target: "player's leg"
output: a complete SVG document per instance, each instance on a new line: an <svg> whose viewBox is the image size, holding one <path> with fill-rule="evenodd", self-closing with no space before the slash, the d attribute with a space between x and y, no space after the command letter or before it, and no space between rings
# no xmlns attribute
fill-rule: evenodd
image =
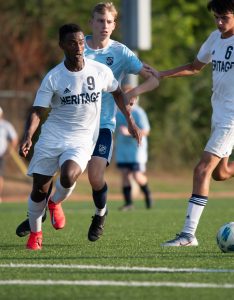
<svg viewBox="0 0 234 300"><path fill-rule="evenodd" d="M2 201L3 190L4 182L4 176L3 178L4 174L4 157L2 156L0 156L0 204Z"/></svg>
<svg viewBox="0 0 234 300"><path fill-rule="evenodd" d="M145 199L146 208L151 208L153 204L153 202L150 189L148 185L148 179L145 173L145 164L141 165L142 164L137 164L140 166L137 166L133 172L133 177L139 186L144 195Z"/></svg>
<svg viewBox="0 0 234 300"><path fill-rule="evenodd" d="M4 180L3 176L0 175L0 204L2 202L2 198L3 190Z"/></svg>
<svg viewBox="0 0 234 300"><path fill-rule="evenodd" d="M30 228L30 235L26 247L31 250L40 250L42 247L42 217L45 211L46 205L46 196L48 192L50 185L52 177L34 173L33 176L33 186L31 194L28 200L28 212Z"/></svg>
<svg viewBox="0 0 234 300"><path fill-rule="evenodd" d="M193 183L193 190L191 198L189 200L184 226L180 234L177 235L175 239L166 242L161 245L164 246L197 246L198 244L195 234L200 218L208 200L209 189L211 177L213 171L220 161L219 157L208 152L204 151L204 152L200 161L197 165L194 170Z"/></svg>
<svg viewBox="0 0 234 300"><path fill-rule="evenodd" d="M176 239L167 242L162 245L165 246L194 246L199 245L195 237L195 233L201 216L204 208L208 200L210 184L211 177L213 172L220 162L222 158L231 155L234 144L234 128L225 126L219 126L212 127L212 133L210 138L207 143L204 151L200 161L194 169L193 186L192 196L189 200L184 226L181 232Z"/></svg>
<svg viewBox="0 0 234 300"><path fill-rule="evenodd" d="M221 181L226 180L234 176L234 161L229 161L229 157L225 157L221 159L219 163L215 169L212 174L212 178L217 181Z"/></svg>
<svg viewBox="0 0 234 300"><path fill-rule="evenodd" d="M50 213L51 221L52 225L56 230L64 228L66 221L64 213L61 204L61 202L65 200L70 196L76 185L76 181L79 176L82 172L80 167L75 161L71 160L65 160L61 166L60 177L57 178L55 186L55 192L50 198L48 202L48 208Z"/></svg>
<svg viewBox="0 0 234 300"><path fill-rule="evenodd" d="M95 214L92 219L92 222L89 229L88 234L88 239L91 241L96 241L103 234L105 218L107 214L107 196L108 188L107 184L105 180L105 172L106 168L110 161L112 154L113 145L112 136L112 132L108 129L100 129L98 140L95 147L92 157L88 164L88 175L89 181L92 187L92 194L95 207Z"/></svg>
<svg viewBox="0 0 234 300"><path fill-rule="evenodd" d="M30 228L29 219L27 218L17 226L16 231L16 235L20 237L24 237L30 233ZM48 202L49 197L52 191L53 185L53 181L51 181L46 197L46 202ZM42 217L42 224L46 219L46 208L44 214Z"/></svg>
<svg viewBox="0 0 234 300"><path fill-rule="evenodd" d="M120 208L121 211L125 211L132 210L133 208L132 192L131 179L132 173L130 169L129 168L128 164L121 163L117 164L117 165L120 171L121 175L122 192L124 200L124 205L121 207Z"/></svg>

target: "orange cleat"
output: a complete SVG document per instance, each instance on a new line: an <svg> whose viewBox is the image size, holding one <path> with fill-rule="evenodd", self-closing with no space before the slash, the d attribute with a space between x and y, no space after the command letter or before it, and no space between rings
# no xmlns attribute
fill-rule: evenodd
<svg viewBox="0 0 234 300"><path fill-rule="evenodd" d="M38 232L31 232L27 243L26 248L30 250L41 250L42 248L42 231Z"/></svg>
<svg viewBox="0 0 234 300"><path fill-rule="evenodd" d="M62 208L61 203L55 204L57 203L52 202L51 199L49 199L48 204L48 206L50 213L51 222L53 226L56 230L64 228L66 221L64 213Z"/></svg>

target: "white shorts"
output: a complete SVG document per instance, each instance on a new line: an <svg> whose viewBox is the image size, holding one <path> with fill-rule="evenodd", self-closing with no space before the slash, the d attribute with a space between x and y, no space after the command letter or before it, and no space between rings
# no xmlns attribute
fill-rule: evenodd
<svg viewBox="0 0 234 300"><path fill-rule="evenodd" d="M234 145L234 127L231 127L223 125L218 125L214 126L213 126L211 131L211 135L206 145L204 150L211 153L216 155L221 158L225 157L229 157L231 155Z"/></svg>
<svg viewBox="0 0 234 300"><path fill-rule="evenodd" d="M54 176L59 169L66 160L71 160L77 163L81 169L83 173L89 160L90 160L92 152L93 152L94 146L89 149L83 145L74 147L74 148L66 146L63 147L59 146L53 148L51 147L47 147L43 146L39 143L37 143L34 149L34 153L29 165L27 175L31 176L35 173L44 175L49 176Z"/></svg>

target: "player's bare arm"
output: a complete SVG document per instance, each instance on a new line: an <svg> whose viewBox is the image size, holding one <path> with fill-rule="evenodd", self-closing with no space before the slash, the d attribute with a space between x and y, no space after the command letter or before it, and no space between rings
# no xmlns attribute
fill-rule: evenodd
<svg viewBox="0 0 234 300"><path fill-rule="evenodd" d="M152 67L146 64L144 64L144 67L146 71L152 74L160 80L160 79L173 77L177 77L190 76L198 74L205 66L206 64L201 62L197 59L196 59L191 63L189 63L172 69L163 71L158 71Z"/></svg>
<svg viewBox="0 0 234 300"><path fill-rule="evenodd" d="M159 78L163 79L164 78L173 77L177 77L190 76L198 74L203 68L206 64L201 62L197 59L196 59L191 63L189 63L185 65L180 66L170 70L162 71L159 72Z"/></svg>
<svg viewBox="0 0 234 300"><path fill-rule="evenodd" d="M137 140L138 144L142 143L141 142L142 136L141 131L137 126L131 114L131 106L133 103L133 99L131 98L129 98L118 88L116 91L112 92L112 94L116 103L116 104L120 110L124 115L127 121L128 125L128 129L131 135Z"/></svg>
<svg viewBox="0 0 234 300"><path fill-rule="evenodd" d="M139 75L144 79L144 82L137 86L127 93L128 94L128 98L134 98L146 92L152 91L152 90L156 89L159 85L159 81L157 77L152 74L152 73L147 71L143 66L141 70L138 74Z"/></svg>
<svg viewBox="0 0 234 300"><path fill-rule="evenodd" d="M41 107L35 107L37 106L33 107L31 112L27 120L25 129L24 136L22 143L20 145L19 149L19 153L22 157L26 157L32 145L32 138L35 132L39 125L41 118L41 117L46 110L45 108Z"/></svg>

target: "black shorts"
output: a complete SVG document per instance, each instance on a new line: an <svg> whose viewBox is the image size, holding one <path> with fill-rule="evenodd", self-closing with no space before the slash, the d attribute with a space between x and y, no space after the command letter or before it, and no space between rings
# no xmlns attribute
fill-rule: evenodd
<svg viewBox="0 0 234 300"><path fill-rule="evenodd" d="M4 171L5 161L3 157L1 155L0 160L0 176L3 176L4 175Z"/></svg>
<svg viewBox="0 0 234 300"><path fill-rule="evenodd" d="M145 164L135 163L117 163L117 167L120 169L128 169L130 171L138 171L145 172Z"/></svg>
<svg viewBox="0 0 234 300"><path fill-rule="evenodd" d="M99 134L97 142L94 150L92 156L94 156L104 158L107 160L108 164L110 163L112 155L113 149L113 144L112 131L109 129L105 128L101 128L99 132Z"/></svg>

